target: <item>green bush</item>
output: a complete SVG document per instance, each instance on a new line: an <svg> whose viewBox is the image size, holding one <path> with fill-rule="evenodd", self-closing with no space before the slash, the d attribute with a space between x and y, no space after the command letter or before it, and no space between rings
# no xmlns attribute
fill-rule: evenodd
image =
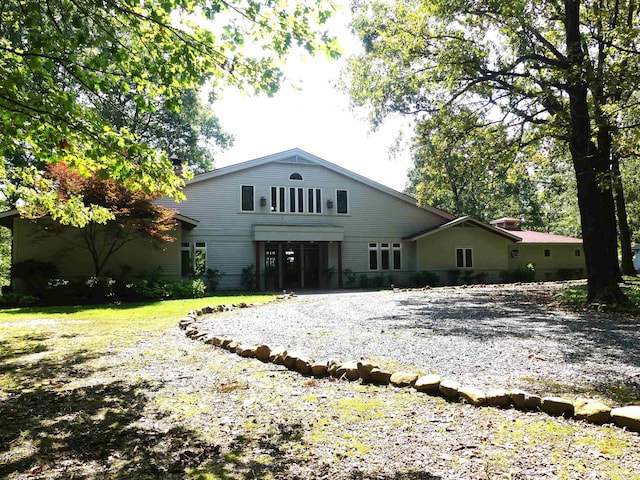
<svg viewBox="0 0 640 480"><path fill-rule="evenodd" d="M256 289L256 281L255 266L252 264L243 268L241 272L241 285L244 290L248 291L252 291Z"/></svg>
<svg viewBox="0 0 640 480"><path fill-rule="evenodd" d="M456 269L452 269L454 270L450 270L447 272L448 284L451 285L458 285L461 274L461 271Z"/></svg>
<svg viewBox="0 0 640 480"><path fill-rule="evenodd" d="M58 269L53 263L40 261L33 259L30 259L14 264L12 268L12 276L23 281L27 290L30 295L41 297L45 295L48 281L53 278L58 274Z"/></svg>
<svg viewBox="0 0 640 480"><path fill-rule="evenodd" d="M439 280L438 275L433 272L428 271L424 270L426 271L417 272L411 275L409 280L412 285L418 287L433 286L438 284Z"/></svg>
<svg viewBox="0 0 640 480"><path fill-rule="evenodd" d="M224 274L218 270L210 268L206 270L205 280L206 278L206 284L209 290L214 292L217 288Z"/></svg>
<svg viewBox="0 0 640 480"><path fill-rule="evenodd" d="M40 298L32 295L25 295L12 292L7 292L0 297L0 308L23 307L35 305L40 302Z"/></svg>
<svg viewBox="0 0 640 480"><path fill-rule="evenodd" d="M350 288L351 289L356 287L357 277L357 275L350 269L348 268L343 270L344 280L345 278L345 284L346 288Z"/></svg>
<svg viewBox="0 0 640 480"><path fill-rule="evenodd" d="M526 283L534 281L535 277L535 265L531 263L524 267L519 267L514 270L508 271L504 271L500 272L500 276L502 281L506 283Z"/></svg>
<svg viewBox="0 0 640 480"><path fill-rule="evenodd" d="M369 277L365 274L361 274L359 278L359 282L360 288L369 288L370 284L370 282Z"/></svg>

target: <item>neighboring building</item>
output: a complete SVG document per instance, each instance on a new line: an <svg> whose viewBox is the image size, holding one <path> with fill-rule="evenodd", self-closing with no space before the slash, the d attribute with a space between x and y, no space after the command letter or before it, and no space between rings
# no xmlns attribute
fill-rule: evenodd
<svg viewBox="0 0 640 480"><path fill-rule="evenodd" d="M407 284L416 272L428 271L437 275L443 283L459 278L498 282L505 271L534 262L539 280L558 278L559 270L585 268L581 240L516 230L518 219L501 219L493 226L468 217L459 218L436 208L418 206L415 199L301 150L295 149L204 173L187 182L184 192L187 200L178 204L164 198L160 203L179 210L175 241L158 250L141 241L130 245L116 256L106 270L116 271L120 263L127 263L138 272L160 266L167 275L177 277L194 270L216 269L223 273L220 288L239 288L243 269L253 266L261 289L335 288L344 286L350 280L366 277L384 285ZM56 237L44 239L32 222L22 219L14 211L0 214L0 224L12 228L14 239L13 263L31 258L54 261L64 276L91 275L84 254Z"/></svg>

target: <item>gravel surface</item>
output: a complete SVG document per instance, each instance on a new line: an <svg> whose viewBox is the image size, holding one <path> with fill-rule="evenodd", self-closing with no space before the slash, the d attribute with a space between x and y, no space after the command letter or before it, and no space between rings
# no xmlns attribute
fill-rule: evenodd
<svg viewBox="0 0 640 480"><path fill-rule="evenodd" d="M621 388L635 397L640 395L640 320L599 313L579 313L563 310L553 302L553 293L559 288L559 284L528 284L438 288L427 290L384 292L359 292L300 295L287 301L210 316L202 321L212 333L228 335L243 343L265 343L271 346L279 345L317 359L334 358L342 361L365 359L393 368L412 368L427 373L436 373L479 387L530 388L540 393L556 389L555 393L606 392Z"/></svg>

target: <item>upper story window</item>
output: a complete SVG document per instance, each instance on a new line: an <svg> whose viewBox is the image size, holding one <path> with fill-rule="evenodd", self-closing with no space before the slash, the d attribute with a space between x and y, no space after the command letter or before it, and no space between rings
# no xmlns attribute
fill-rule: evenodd
<svg viewBox="0 0 640 480"><path fill-rule="evenodd" d="M290 175L289 180L299 180L299 181L303 180L303 179L302 175L296 172Z"/></svg>
<svg viewBox="0 0 640 480"><path fill-rule="evenodd" d="M322 214L322 190L318 188L288 187L273 186L269 189L271 194L270 211L273 213L297 213Z"/></svg>
<svg viewBox="0 0 640 480"><path fill-rule="evenodd" d="M348 190L336 190L336 199L337 207L336 212L339 214L349 214Z"/></svg>
<svg viewBox="0 0 640 480"><path fill-rule="evenodd" d="M241 210L244 211L251 211L251 212L255 210L254 197L254 186L250 185L242 185L241 190Z"/></svg>

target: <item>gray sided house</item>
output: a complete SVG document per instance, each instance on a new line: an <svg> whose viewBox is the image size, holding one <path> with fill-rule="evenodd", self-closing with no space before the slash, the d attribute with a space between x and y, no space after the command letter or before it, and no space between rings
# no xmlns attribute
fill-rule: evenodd
<svg viewBox="0 0 640 480"><path fill-rule="evenodd" d="M468 280L498 282L506 271L535 264L537 280L555 279L566 270L575 273L585 267L581 240L518 230L517 219L503 219L487 224L468 217L459 218L435 208L418 206L415 199L298 149L294 149L198 175L188 182L184 190L186 200L178 204L165 198L158 202L178 211L174 242L158 246L141 239L130 243L117 254L105 271L115 271L123 263L130 265L137 274L160 266L166 275L175 278L214 269L224 274L219 287L229 289L242 287L242 273L252 267L259 289L280 290L335 288L365 284L385 286L408 284L417 272L428 271L443 283ZM62 277L90 276L91 272L86 252L72 247L68 241L54 237L43 237L37 226L13 212L0 213L0 224L13 229L13 263L33 258L56 263Z"/></svg>

